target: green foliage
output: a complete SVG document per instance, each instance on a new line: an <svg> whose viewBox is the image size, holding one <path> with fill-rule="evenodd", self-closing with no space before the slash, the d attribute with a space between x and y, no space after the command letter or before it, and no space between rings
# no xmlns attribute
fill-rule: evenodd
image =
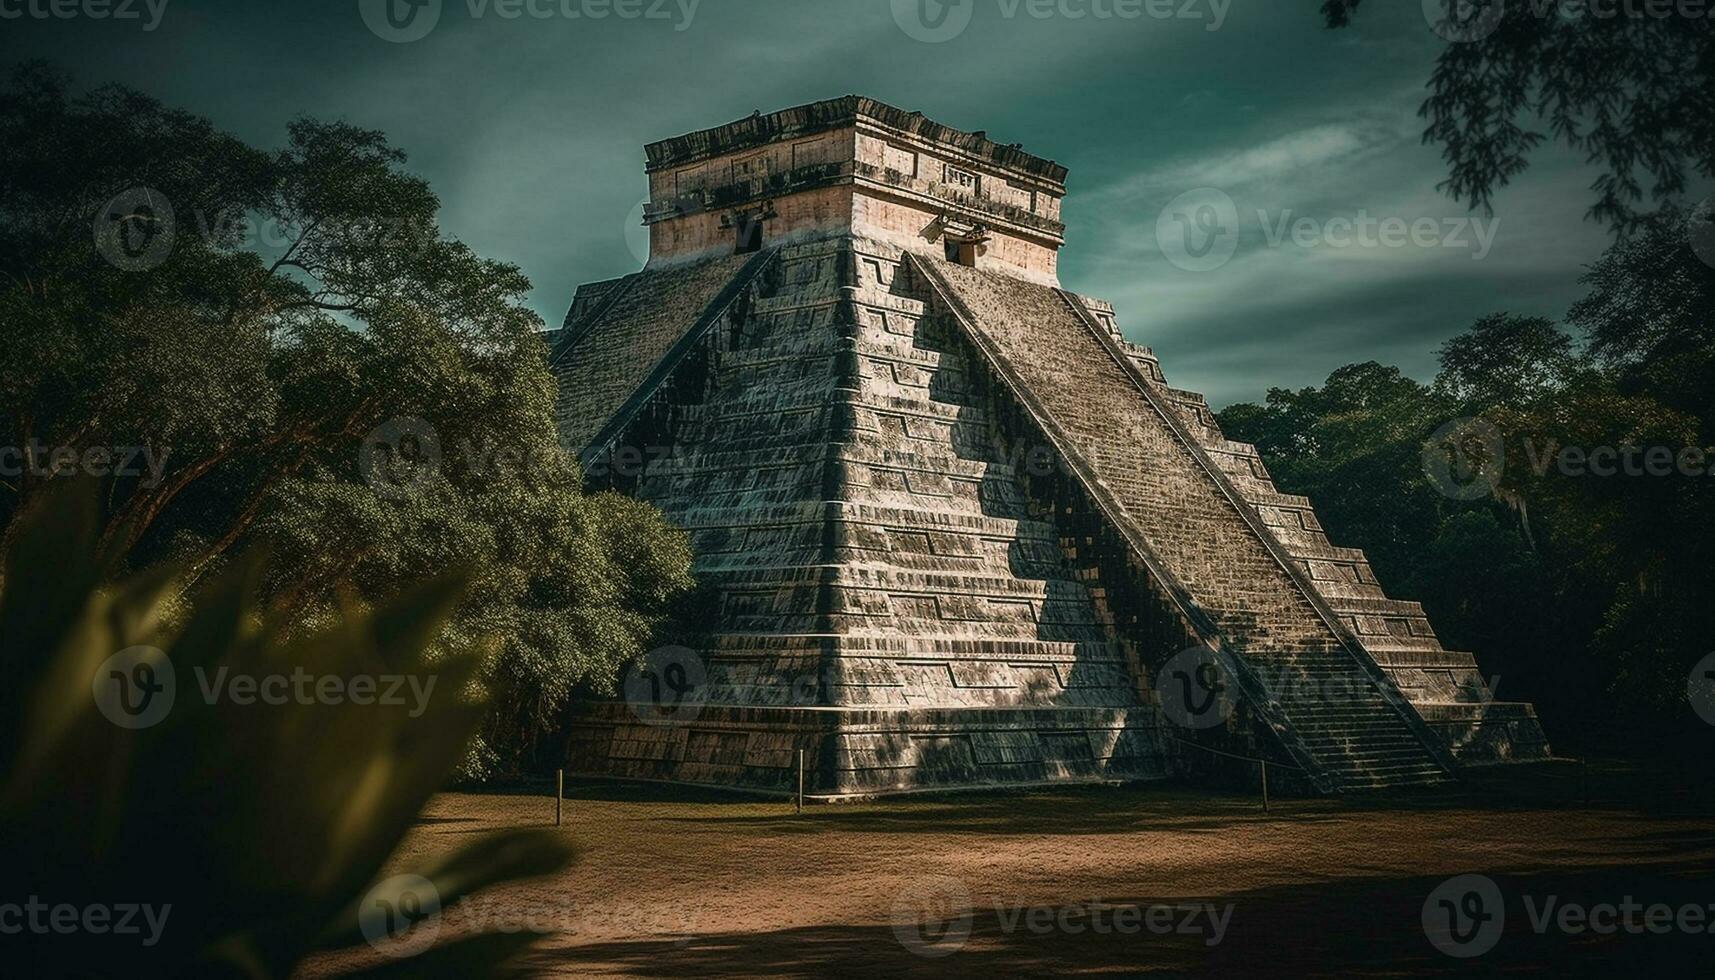
<svg viewBox="0 0 1715 980"><path fill-rule="evenodd" d="M1494 314L1480 319L1465 333L1446 342L1440 350L1441 372L1438 379L1447 395L1462 405L1525 405L1564 389L1576 365L1572 339L1547 318Z"/></svg>
<svg viewBox="0 0 1715 980"><path fill-rule="evenodd" d="M1692 255L1680 216L1649 223L1640 236L1614 244L1583 280L1592 289L1568 317L1586 341L1582 350L1561 327L1540 318L1492 314L1442 347L1440 375L1427 387L1374 363L1341 367L1322 388L1270 391L1266 405L1232 405L1218 416L1229 437L1257 443L1282 489L1310 495L1334 543L1364 548L1389 594L1422 601L1447 646L1475 650L1486 674L1503 677L1506 697L1535 700L1560 744L1592 743L1615 731L1640 740L1685 724L1687 675L1715 634L1715 540L1705 530L1715 524L1715 452L1693 473L1597 475L1580 461L1603 446L1639 461L1650 446L1673 452L1715 448L1715 350L1709 332L1715 320L1715 271ZM1506 461L1492 496L1470 502L1443 497L1422 474L1420 451L1432 432L1457 417L1477 417L1499 433ZM1563 466L1561 452L1569 446L1579 465Z"/></svg>
<svg viewBox="0 0 1715 980"><path fill-rule="evenodd" d="M10 963L27 962L29 975L285 977L312 951L361 943L360 915L392 851L430 794L443 784L485 709L470 693L486 656L479 647L433 644L464 586L459 573L413 588L370 610L351 610L324 628L305 632L271 615L255 599L263 567L247 560L201 582L188 617L168 626L160 602L175 589L179 569L153 569L111 581L98 556L98 528L92 485L62 483L32 504L7 555L0 616L7 681L0 707L0 856L17 901L28 895L52 906L150 905L161 925L130 936L104 930L27 930L7 938ZM562 838L548 831L515 831L480 840L419 870L444 907L488 884L561 869L572 857ZM269 705L201 695L207 675L264 676L298 670L318 678L403 675L437 680L429 698L413 704L311 699ZM163 718L145 727L123 728L106 717L93 696L109 656L139 646L153 648L174 671L173 697ZM534 937L496 934L454 940L378 971L419 977L487 975Z"/></svg>
<svg viewBox="0 0 1715 980"><path fill-rule="evenodd" d="M1710 221L1711 215L1705 213L1667 213L1652 222L1647 232L1618 243L1590 268L1583 280L1591 292L1569 310L1568 321L1588 336L1590 356L1609 371L1620 391L1645 391L1668 407L1697 416L1705 430L1715 428L1710 387L1715 368L1715 270L1685 245L1692 221Z"/></svg>
<svg viewBox="0 0 1715 980"><path fill-rule="evenodd" d="M559 446L553 416L555 392L537 317L522 304L530 284L516 267L480 258L437 229L438 200L382 134L341 123L296 120L280 150L254 150L196 118L119 87L77 95L52 71L31 65L0 91L0 447L56 447L79 455L144 447L161 471L103 478L100 537L124 568L177 561L190 584L216 573L245 548L265 543L277 557L261 585L272 614L303 629L330 622L346 603L381 603L426 575L455 566L470 569L470 588L436 644L457 645L479 634L502 638L480 673L495 697L465 777L518 769L531 746L556 728L574 684L609 685L619 666L645 649L676 598L691 587L687 542L650 509L583 493L577 465ZM92 232L117 194L147 186L157 207L136 219L173 243L158 266L130 270L105 259ZM0 552L5 552L19 513L58 478L29 470L0 487ZM389 435L398 427L437 444L440 458L401 464Z"/></svg>

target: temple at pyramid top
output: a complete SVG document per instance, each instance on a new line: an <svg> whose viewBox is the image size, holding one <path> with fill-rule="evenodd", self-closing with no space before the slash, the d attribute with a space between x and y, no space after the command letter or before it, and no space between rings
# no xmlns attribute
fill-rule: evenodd
<svg viewBox="0 0 1715 980"><path fill-rule="evenodd" d="M949 261L1055 286L1057 251L1064 240L1060 212L1066 168L975 132L964 132L866 97L847 96L747 118L650 144L647 149L650 196L644 219L650 230L650 266L760 250L767 246L847 234L917 250L937 245Z"/></svg>

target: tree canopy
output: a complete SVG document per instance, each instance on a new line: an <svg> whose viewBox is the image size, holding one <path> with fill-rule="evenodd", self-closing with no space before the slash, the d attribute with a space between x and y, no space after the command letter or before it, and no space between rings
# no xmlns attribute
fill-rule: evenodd
<svg viewBox="0 0 1715 980"><path fill-rule="evenodd" d="M690 583L688 542L648 507L614 496L585 496L576 464L559 448L552 414L555 392L537 317L522 304L530 284L516 267L483 258L438 230L438 198L382 134L338 122L295 120L279 149L254 148L195 117L118 86L76 94L67 78L31 64L0 90L0 443L19 449L0 477L0 551L22 511L53 480L76 470L103 479L101 542L115 573L152 562L176 562L187 587L250 548L274 552L266 594L275 611L313 625L345 602L375 603L449 567L468 570L473 586L447 629L449 643L483 632L505 641L483 671L496 705L467 773L509 764L556 723L575 684L610 685L618 664L640 653Z"/></svg>

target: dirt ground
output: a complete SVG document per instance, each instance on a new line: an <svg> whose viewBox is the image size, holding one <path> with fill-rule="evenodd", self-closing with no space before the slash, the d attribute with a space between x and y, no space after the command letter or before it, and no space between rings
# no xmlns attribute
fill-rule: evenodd
<svg viewBox="0 0 1715 980"><path fill-rule="evenodd" d="M1483 773L1450 790L1351 800L1277 800L1266 815L1254 800L1157 785L906 798L809 808L799 817L783 802L703 795L663 787L571 786L562 830L583 852L577 864L558 876L492 890L445 914L440 941L475 928L552 930L520 964L530 976L1028 976L1115 975L1611 976L1710 971L1715 958L1715 824L1707 794L1686 791L1685 779L1556 764ZM553 823L552 796L445 794L434 799L395 860L402 870L493 829ZM1437 886L1451 876L1475 873L1494 880L1504 912L1491 950L1458 959L1432 945L1423 923ZM1651 933L1639 911L1637 933L1567 932L1542 910L1627 902L1699 909L1703 928ZM366 949L316 961L306 975L386 961Z"/></svg>

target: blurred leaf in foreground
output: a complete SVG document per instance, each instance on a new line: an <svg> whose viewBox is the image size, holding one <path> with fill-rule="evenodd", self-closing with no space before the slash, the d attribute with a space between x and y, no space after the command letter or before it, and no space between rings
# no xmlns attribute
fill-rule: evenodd
<svg viewBox="0 0 1715 980"><path fill-rule="evenodd" d="M263 564L254 558L199 586L172 627L160 613L161 598L176 591L172 569L140 574L103 587L92 487L68 483L43 499L18 532L0 582L0 657L8 683L0 687L0 858L9 886L0 901L14 906L5 965L29 975L221 976L284 977L310 952L365 941L390 956L386 972L418 976L489 974L536 938L530 932L465 937L433 946L441 910L490 883L562 869L572 858L567 844L549 831L518 831L482 839L410 875L382 876L385 862L428 798L448 778L485 713L474 680L486 650L427 651L465 588L461 574L426 583L377 608L351 608L332 625L309 635L270 620L253 598Z"/></svg>

